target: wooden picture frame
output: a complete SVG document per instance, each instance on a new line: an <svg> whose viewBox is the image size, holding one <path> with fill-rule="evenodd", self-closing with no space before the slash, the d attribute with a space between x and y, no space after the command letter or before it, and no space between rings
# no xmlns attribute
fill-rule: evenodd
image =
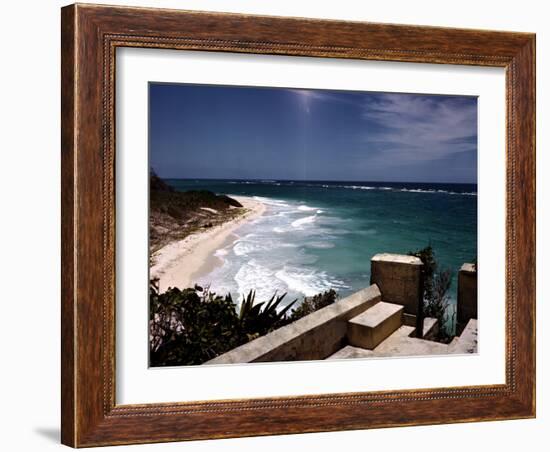
<svg viewBox="0 0 550 452"><path fill-rule="evenodd" d="M77 447L296 433L459 422L528 418L535 416L535 38L534 34L366 23L86 5L75 4L62 9L62 442ZM309 396L135 405L115 404L115 133L115 50L119 47L139 47L356 59L503 67L506 74L506 383L499 385L335 394Z"/></svg>

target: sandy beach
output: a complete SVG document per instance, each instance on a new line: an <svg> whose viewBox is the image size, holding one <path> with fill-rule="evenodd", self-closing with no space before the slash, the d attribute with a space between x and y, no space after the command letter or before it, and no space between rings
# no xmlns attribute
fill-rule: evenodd
<svg viewBox="0 0 550 452"><path fill-rule="evenodd" d="M223 262L213 254L232 239L234 231L240 226L261 216L265 212L266 206L261 202L251 197L229 195L234 199L240 202L245 210L243 215L207 230L192 234L184 239L170 243L157 251L152 255L154 264L150 269L150 277L159 279L159 289L162 293L170 287L177 287L181 289L193 286L197 278L211 271Z"/></svg>

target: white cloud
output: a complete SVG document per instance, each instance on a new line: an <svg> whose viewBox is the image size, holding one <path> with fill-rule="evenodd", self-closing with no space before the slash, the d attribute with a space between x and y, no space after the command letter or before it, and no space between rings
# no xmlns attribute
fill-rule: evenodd
<svg viewBox="0 0 550 452"><path fill-rule="evenodd" d="M391 162L405 163L446 158L453 154L476 149L477 125L477 108L476 103L459 98L435 96L392 94L384 94L368 98L364 106L363 116L372 126L366 129L361 138L369 148L378 152L370 153L369 163L387 163L391 155Z"/></svg>

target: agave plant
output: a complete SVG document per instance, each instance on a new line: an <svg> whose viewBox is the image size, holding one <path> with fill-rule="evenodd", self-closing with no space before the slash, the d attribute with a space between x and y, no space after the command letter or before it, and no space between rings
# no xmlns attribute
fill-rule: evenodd
<svg viewBox="0 0 550 452"><path fill-rule="evenodd" d="M149 319L150 343L150 366L187 365L200 364L232 349L270 332L335 301L336 294L332 290L305 300L308 308L292 312L289 316L289 311L295 304L297 299L282 308L281 305L287 294L279 295L275 294L266 302L255 303L256 292L252 290L243 298L239 309L232 299L231 294L221 296L211 292L209 287L196 286L182 290L173 287L162 293L159 292L158 281L152 280L150 284L150 315Z"/></svg>
<svg viewBox="0 0 550 452"><path fill-rule="evenodd" d="M249 336L261 336L287 323L287 313L292 306L296 303L296 299L279 311L277 309L287 294L285 293L279 296L275 294L271 297L267 303L262 302L255 304L256 291L250 290L247 296L243 298L239 312L239 319L242 330Z"/></svg>

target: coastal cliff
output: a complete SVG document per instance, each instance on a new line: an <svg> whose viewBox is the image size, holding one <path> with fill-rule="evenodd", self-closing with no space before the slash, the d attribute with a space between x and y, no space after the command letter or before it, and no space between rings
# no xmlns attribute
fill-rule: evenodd
<svg viewBox="0 0 550 452"><path fill-rule="evenodd" d="M150 276L158 281L159 290L163 292L172 287L183 289L195 286L200 275L206 275L223 262L215 254L216 250L222 248L235 237L232 232L245 223L261 216L265 210L265 204L250 197L220 195L208 190L195 190L177 191L151 171L150 182Z"/></svg>
<svg viewBox="0 0 550 452"><path fill-rule="evenodd" d="M177 191L158 176L151 169L149 178L150 190L150 219L149 223L150 233L150 252L153 253L168 243L185 238L193 233L222 224L243 214L243 205L238 201L225 195L218 195L208 190L193 190L182 192Z"/></svg>

